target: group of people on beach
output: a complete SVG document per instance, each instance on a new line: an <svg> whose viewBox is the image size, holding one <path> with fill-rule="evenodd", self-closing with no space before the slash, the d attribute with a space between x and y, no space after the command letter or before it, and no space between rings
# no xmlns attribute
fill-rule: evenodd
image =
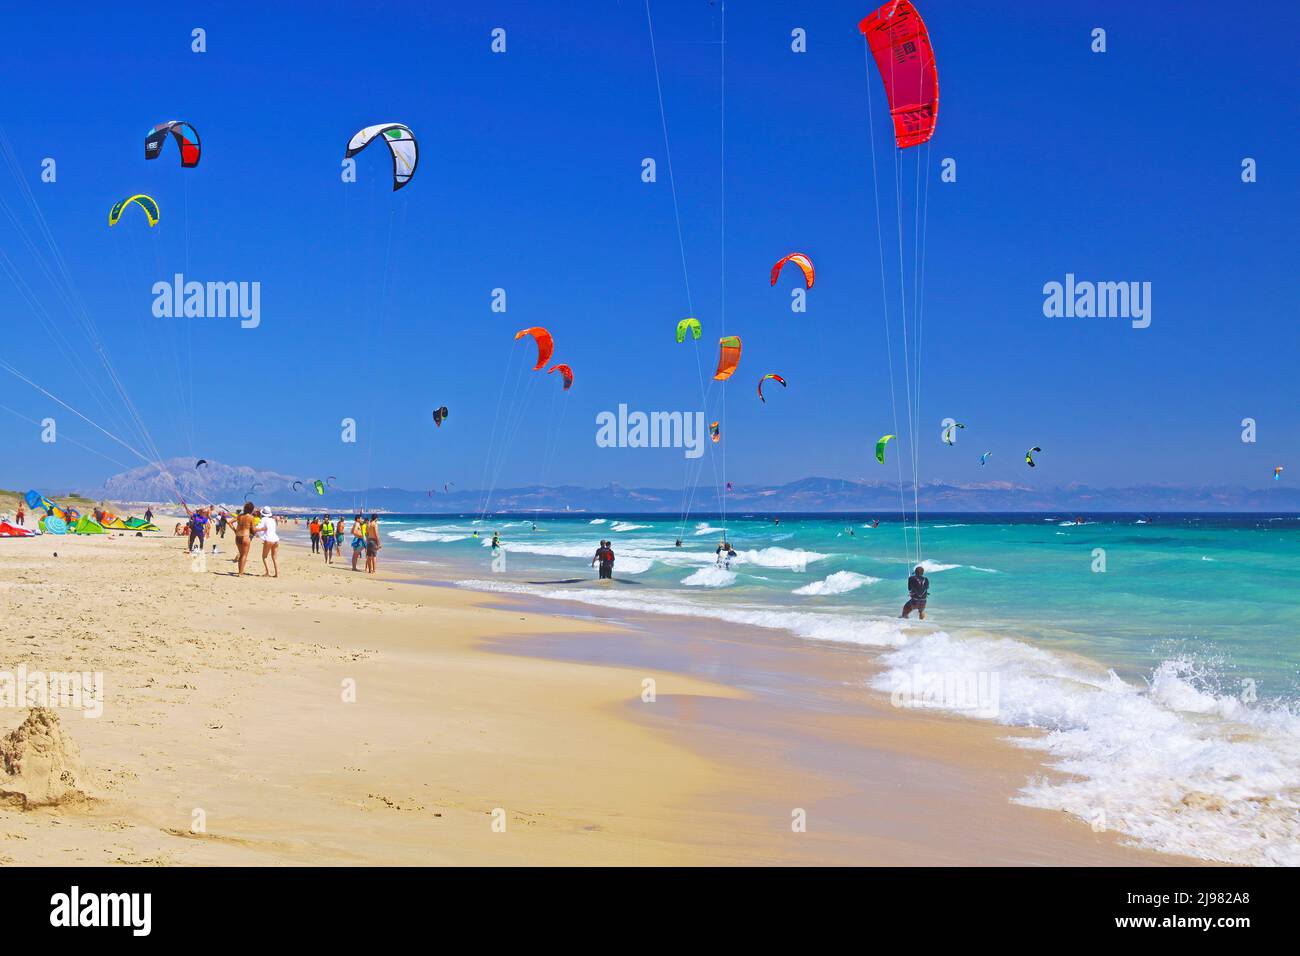
<svg viewBox="0 0 1300 956"><path fill-rule="evenodd" d="M382 547L377 514L371 513L368 519L359 513L354 515L351 530L352 570L357 571L360 558L365 555L365 573L375 573L378 550ZM312 553L322 553L326 564L333 564L336 551L340 556L344 550L347 533L345 519L341 515L336 522L328 512L319 517L313 516L308 525L311 542Z"/></svg>
<svg viewBox="0 0 1300 956"><path fill-rule="evenodd" d="M235 515L214 506L187 509L188 520L175 526L174 535L188 537L187 552L203 553L209 536L225 538L227 529L233 529L237 552L238 576L244 576L255 538L261 542L264 576L278 577L279 524L271 509L258 507L248 500ZM360 559L365 556L365 573L376 573L377 554L381 546L378 516L372 513L368 519L357 513L351 525L352 570L357 572ZM326 564L333 564L335 552L342 554L347 525L342 517L336 522L328 512L321 516L312 516L308 522L312 553L323 553ZM217 543L213 540L211 554L219 553ZM300 519L291 519L296 527Z"/></svg>
<svg viewBox="0 0 1300 956"><path fill-rule="evenodd" d="M209 535L224 538L228 528L233 528L237 554L238 576L245 575L254 537L262 542L262 558L265 576L278 577L278 548L280 541L277 520L270 508L257 508L252 501L247 501L236 515L214 506L207 506L191 510L187 508L188 520L175 526L174 535L188 537L186 552L193 554L203 554ZM218 554L218 544L213 540L211 554Z"/></svg>

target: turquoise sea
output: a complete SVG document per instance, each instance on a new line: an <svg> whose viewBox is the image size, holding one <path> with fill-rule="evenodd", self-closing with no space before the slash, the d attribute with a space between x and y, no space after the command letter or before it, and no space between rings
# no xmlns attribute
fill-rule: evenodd
<svg viewBox="0 0 1300 956"><path fill-rule="evenodd" d="M976 719L1046 731L1018 745L1038 747L1058 774L1028 782L1017 799L1032 806L1059 809L1122 832L1139 845L1223 862L1300 865L1300 588L1300 515L980 514L928 515L919 523L919 556L932 583L926 623L897 620L918 551L914 527L870 515L722 516L566 515L395 515L385 519L386 556L413 562L431 578L486 591L511 593L620 612L684 615L732 627L774 629L796 640L857 644L883 668L863 693L886 696L899 706L938 707ZM590 560L601 538L611 539L616 558L613 583L597 584ZM727 567L717 564L716 547L724 535L736 553ZM489 547L493 531L501 534L501 550Z"/></svg>

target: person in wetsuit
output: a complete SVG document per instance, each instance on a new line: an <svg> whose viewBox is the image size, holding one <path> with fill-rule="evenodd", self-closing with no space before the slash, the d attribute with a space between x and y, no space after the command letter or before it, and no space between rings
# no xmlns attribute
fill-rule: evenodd
<svg viewBox="0 0 1300 956"><path fill-rule="evenodd" d="M900 617L908 618L912 610L918 611L920 620L925 620L925 610L928 598L929 580L924 574L924 567L917 565L908 580L909 599L903 608Z"/></svg>

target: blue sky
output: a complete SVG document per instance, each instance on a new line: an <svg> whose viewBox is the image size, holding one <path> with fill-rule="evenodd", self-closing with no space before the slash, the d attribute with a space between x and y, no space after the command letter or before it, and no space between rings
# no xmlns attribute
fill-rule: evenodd
<svg viewBox="0 0 1300 956"><path fill-rule="evenodd" d="M59 14L5 11L6 87L0 122L66 265L72 284L49 281L7 216L0 214L0 246L69 339L80 333L60 294L75 286L155 446L166 456L188 455L306 475L337 474L341 486L477 487L489 458L493 481L681 485L681 451L597 448L595 414L623 403L644 411L701 409L697 360L671 333L688 310L644 5L626 2L315 5L309 18L267 4L63 6ZM1300 13L1285 2L1222 5L992 4L927 0L920 7L937 50L941 103L929 164L920 430L922 480L1022 480L1032 484L1265 483L1277 463L1298 481L1294 239L1300 130L1293 45ZM887 254L894 249L893 156L875 64L868 73L856 24L869 4L736 2L727 7L724 247L719 6L681 0L651 6L694 312L706 329L698 361L708 377L723 330L745 340L741 369L725 389L726 478L748 484L817 475L893 479L871 456L877 436L893 431L866 96L872 94ZM138 459L22 382L0 371L1 436L0 487L92 486L122 468L73 441L135 467ZM87 345L80 349L92 378L63 359L27 301L1 273L7 361L135 448L146 444L115 402L100 403L106 373ZM232 319L154 319L150 287L177 272L196 280L261 282L261 326L244 330ZM1152 283L1152 323L1043 317L1042 285L1065 277ZM386 155L361 154L356 184L339 180L344 144L362 126L391 119L411 126L422 148L415 181L394 195ZM146 164L141 143L150 125L173 117L193 122L204 140L200 168L182 171L173 151ZM563 396L556 376L532 375L517 328L546 325L578 382ZM769 288L771 262L796 248L811 254L819 273L804 315L789 311L792 276ZM0 168L0 195L48 262L50 249L12 171ZM108 206L137 191L155 196L163 211L156 231L132 215L110 231ZM939 419L951 415L969 424L952 450L939 443ZM753 385L768 370L790 381L760 406ZM51 445L21 416L58 420L61 440ZM916 149L902 154L904 187L914 189ZM1259 421L1258 444L1239 441L1244 416ZM658 183L640 182L642 157L659 161ZM957 160L957 183L938 182L942 158ZM358 419L359 441L340 442L342 418ZM1242 158L1258 160L1259 182L1241 183ZM207 53L190 52L191 28L207 29ZM1107 30L1107 53L1089 52L1093 27ZM57 159L57 183L39 182L44 157ZM492 28L507 30L507 53L490 52ZM489 310L495 287L507 289L508 313ZM790 51L793 28L807 30L808 53ZM909 258L914 227L909 191L903 232ZM445 403L452 419L435 431L429 412ZM1025 448L1043 446L1038 470L1023 467ZM895 363L902 362L894 297ZM707 411L722 415L716 387Z"/></svg>

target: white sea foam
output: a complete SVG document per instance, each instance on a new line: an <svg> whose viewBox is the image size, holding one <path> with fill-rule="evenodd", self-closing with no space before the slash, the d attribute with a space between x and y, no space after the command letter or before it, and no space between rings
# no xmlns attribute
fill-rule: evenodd
<svg viewBox="0 0 1300 956"><path fill-rule="evenodd" d="M793 590L795 595L821 596L836 595L851 592L865 585L877 583L882 579L849 571L839 571L828 575L825 579L808 584Z"/></svg>
<svg viewBox="0 0 1300 956"><path fill-rule="evenodd" d="M880 647L896 646L906 640L895 619L875 619L864 616L826 612L794 611L783 608L747 605L743 607L712 601L693 600L689 593L639 590L635 592L589 588L561 589L504 581L479 579L457 581L458 586L480 590L528 595L555 600L577 602L637 613L666 614L716 620L755 627L786 630L804 639Z"/></svg>
<svg viewBox="0 0 1300 956"><path fill-rule="evenodd" d="M808 564L826 559L828 555L816 552L789 549L778 547L769 547L755 550L742 550L737 552L737 556L731 559L732 564L750 564L770 568L783 568L793 570L802 570Z"/></svg>
<svg viewBox="0 0 1300 956"><path fill-rule="evenodd" d="M619 521L610 526L613 532L626 532L644 529L651 527L650 525L630 523Z"/></svg>
<svg viewBox="0 0 1300 956"><path fill-rule="evenodd" d="M719 567L705 567L697 570L682 580L683 585L695 587L724 587L735 583L737 576L735 572Z"/></svg>
<svg viewBox="0 0 1300 956"><path fill-rule="evenodd" d="M597 518L592 520L588 523L592 525L597 525L606 523L607 519L603 518Z"/></svg>
<svg viewBox="0 0 1300 956"><path fill-rule="evenodd" d="M388 537L401 541L416 543L447 543L464 540L471 536L467 533L450 533L424 528L388 530Z"/></svg>
<svg viewBox="0 0 1300 956"><path fill-rule="evenodd" d="M959 564L946 564L927 559L921 562L921 566L926 573L937 573L961 567Z"/></svg>
<svg viewBox="0 0 1300 956"><path fill-rule="evenodd" d="M694 551L669 547L663 548L638 547L634 539L614 548L617 567L621 570L635 566L644 571L655 561L680 566L712 565L715 560L714 552ZM579 560L588 564L596 551L595 542L565 544L557 542L544 543L531 536L523 539L502 539L501 548L510 553ZM484 539L483 546L490 547L490 540Z"/></svg>
<svg viewBox="0 0 1300 956"><path fill-rule="evenodd" d="M1215 695L1197 687L1188 663L1165 661L1145 688L1127 683L1115 675L1011 639L957 638L935 631L882 656L888 667L871 685L898 698L899 690L917 685L917 677L953 676L971 686L973 676L996 677L991 709L974 709L939 699L937 705L1012 726L1037 727L1043 736L1011 739L1017 745L1046 752L1060 777L1031 779L1016 800L1030 806L1067 811L1091 823L1098 820L1142 846L1217 861L1257 865L1300 865L1300 720L1290 712L1248 706L1234 697Z"/></svg>
<svg viewBox="0 0 1300 956"><path fill-rule="evenodd" d="M614 569L616 574L640 574L649 570L655 563L653 559L616 554Z"/></svg>
<svg viewBox="0 0 1300 956"><path fill-rule="evenodd" d="M1000 573L996 569L986 568L972 565L968 566L971 570L984 573Z"/></svg>

